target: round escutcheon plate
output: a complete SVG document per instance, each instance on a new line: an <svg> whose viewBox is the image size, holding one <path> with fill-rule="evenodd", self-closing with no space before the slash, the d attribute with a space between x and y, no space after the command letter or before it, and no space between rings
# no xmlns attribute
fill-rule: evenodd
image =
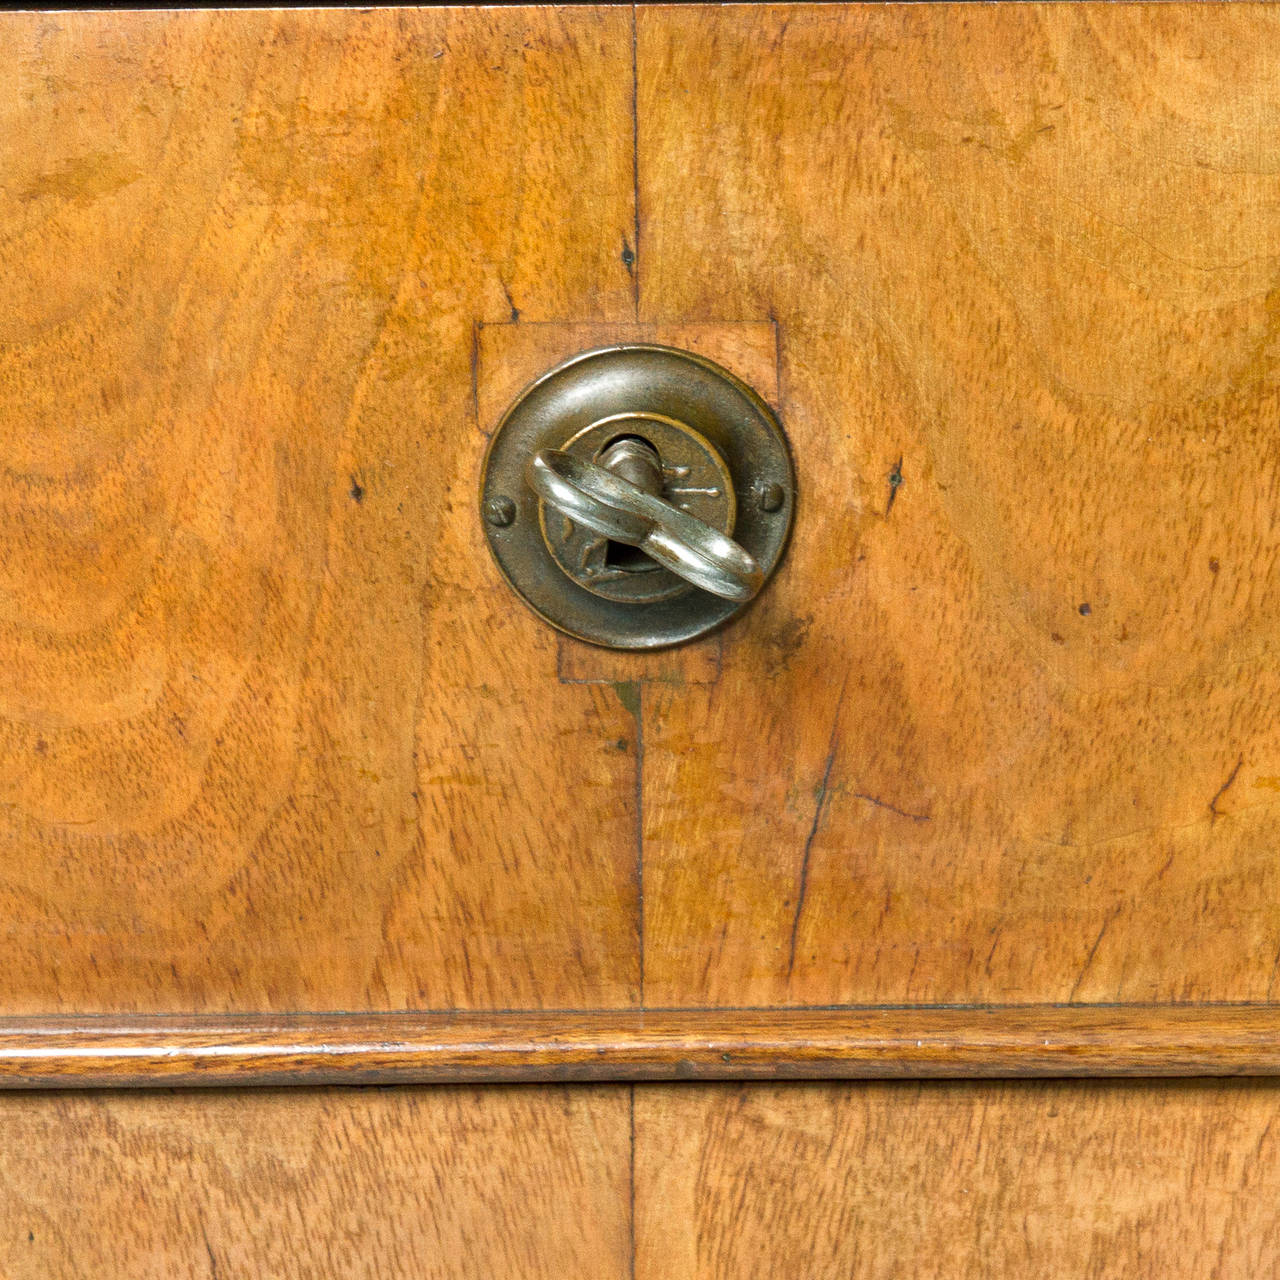
<svg viewBox="0 0 1280 1280"><path fill-rule="evenodd" d="M632 547L611 542L539 499L526 478L531 460L543 450L561 450L598 465L618 440L643 440L659 456L661 476L655 496L734 539L767 577L777 565L787 542L795 504L795 480L786 440L771 408L752 389L712 361L689 352L655 345L623 345L584 352L548 371L521 394L495 430L485 459L480 499L485 532L496 561L508 582L534 611L561 631L590 642L618 649L654 649L693 639L721 624L747 606L694 587Z"/></svg>

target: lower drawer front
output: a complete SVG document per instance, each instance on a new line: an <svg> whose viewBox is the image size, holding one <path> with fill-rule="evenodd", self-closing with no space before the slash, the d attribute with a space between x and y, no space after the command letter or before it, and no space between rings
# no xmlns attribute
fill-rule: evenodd
<svg viewBox="0 0 1280 1280"><path fill-rule="evenodd" d="M625 1277L630 1269L629 1090L615 1088L391 1089L24 1094L0 1095L0 1277L4 1280L187 1280L397 1280L401 1277L528 1277L532 1280Z"/></svg>
<svg viewBox="0 0 1280 1280"><path fill-rule="evenodd" d="M1250 1081L782 1085L592 1086L0 1095L0 1275L9 1280L60 1277L316 1277L581 1277L593 1280L771 1277L1040 1277L1044 1276L1259 1277L1280 1274L1280 1084Z"/></svg>
<svg viewBox="0 0 1280 1280"><path fill-rule="evenodd" d="M1280 1092L1270 1081L1024 1082L779 1086L764 1088L664 1088L637 1094L637 1243L643 1277L793 1277L857 1280L1125 1277L1171 1280L1274 1276L1280 1272Z"/></svg>

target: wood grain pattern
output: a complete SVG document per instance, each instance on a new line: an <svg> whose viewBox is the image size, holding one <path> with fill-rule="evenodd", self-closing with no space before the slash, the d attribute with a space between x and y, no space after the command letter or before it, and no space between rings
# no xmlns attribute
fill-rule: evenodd
<svg viewBox="0 0 1280 1280"><path fill-rule="evenodd" d="M1184 1082L1153 1089L1141 1084L887 1084L859 1086L652 1087L636 1090L636 1280L734 1280L785 1275L817 1280L888 1280L905 1275L942 1280L1067 1276L1088 1280L1120 1276L1158 1280L1237 1280L1280 1274L1280 1092L1274 1083Z"/></svg>
<svg viewBox="0 0 1280 1280"><path fill-rule="evenodd" d="M3 15L0 127L9 144L0 201L0 823L0 1004L5 1012L182 1011L629 1004L639 995L633 761L617 748L633 719L609 690L557 683L555 638L514 602L487 556L473 507L483 441L473 421L472 331L476 319L630 316L633 282L620 253L633 226L630 13L624 10L429 10Z"/></svg>
<svg viewBox="0 0 1280 1280"><path fill-rule="evenodd" d="M1267 6L757 6L5 15L0 60L0 126L12 153L0 178L0 1015L13 1041L63 1015L219 1015L446 1010L583 1010L615 1072L657 1051L618 1032L629 1009L708 1009L704 1040L741 1008L906 1005L1046 1006L1124 1003L1164 1034L1156 1006L1245 1002L1250 1035L1269 1036L1280 987L1280 871L1271 830L1280 776L1272 618L1280 591L1275 293L1280 241L1280 113L1271 82L1280 15ZM776 582L722 637L674 655L629 660L560 642L509 593L486 553L473 506L485 432L536 360L639 334L712 347L779 403L800 471L796 540Z"/></svg>
<svg viewBox="0 0 1280 1280"><path fill-rule="evenodd" d="M782 332L782 412L798 461L800 502L790 558L747 622L725 633L721 680L711 689L655 689L644 707L645 998L649 1005L1272 1000L1280 996L1280 866L1273 839L1280 766L1275 617L1280 606L1280 404L1275 321L1280 240L1280 105L1273 90L1280 12L1268 6L1014 5L639 7L640 317L775 318Z"/></svg>
<svg viewBox="0 0 1280 1280"><path fill-rule="evenodd" d="M1280 1260L1275 1204L1280 1185L1274 1083L1179 1082L1162 1085L1026 1082L1007 1084L638 1087L635 1091L636 1280L731 1280L780 1274L822 1277L1115 1276L1207 1280L1274 1275ZM545 1088L17 1095L0 1096L0 1272L16 1280L59 1280L88 1275L152 1278L269 1275L289 1280L331 1277L579 1276L599 1280L630 1275L629 1091L617 1088Z"/></svg>
<svg viewBox="0 0 1280 1280"><path fill-rule="evenodd" d="M622 1280L630 1271L629 1100L625 1088L542 1089L168 1094L7 1095L0 1100L0 1269L7 1280L76 1280L88 1276L167 1280L270 1276L282 1280L447 1280L478 1277Z"/></svg>
<svg viewBox="0 0 1280 1280"><path fill-rule="evenodd" d="M0 1025L0 1089L255 1085L378 1084L541 1081L1130 1076L1280 1076L1280 1011L1271 1006L1202 1008L1057 1006L977 1009L767 1010L319 1015L183 1018L8 1020Z"/></svg>

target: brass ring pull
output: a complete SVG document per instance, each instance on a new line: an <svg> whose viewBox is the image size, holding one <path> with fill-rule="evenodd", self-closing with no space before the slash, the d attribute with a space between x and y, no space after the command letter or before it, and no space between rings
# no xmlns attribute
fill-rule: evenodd
<svg viewBox="0 0 1280 1280"><path fill-rule="evenodd" d="M606 455L604 467L559 449L543 449L532 458L527 471L527 482L539 496L569 518L614 541L634 547L696 587L728 600L744 602L755 597L765 577L757 561L731 537L657 496L662 469L655 453L649 461L643 443L626 440L613 447L614 459Z"/></svg>
<svg viewBox="0 0 1280 1280"><path fill-rule="evenodd" d="M653 650L701 637L750 606L784 553L796 506L796 479L783 429L766 401L735 376L699 354L656 345L627 344L582 352L557 365L525 388L494 428L483 465L478 512L489 549L505 579L539 617L579 640L622 650Z"/></svg>

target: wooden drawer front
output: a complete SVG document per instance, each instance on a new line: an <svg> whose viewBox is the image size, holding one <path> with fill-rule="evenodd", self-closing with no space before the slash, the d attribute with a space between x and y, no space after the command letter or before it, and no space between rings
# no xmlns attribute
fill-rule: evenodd
<svg viewBox="0 0 1280 1280"><path fill-rule="evenodd" d="M0 1096L0 1274L8 1280L185 1280L198 1278L300 1280L423 1280L427 1277L504 1277L534 1280L612 1280L626 1276L630 1261L629 1092L624 1086L588 1088L92 1093Z"/></svg>
<svg viewBox="0 0 1280 1280"><path fill-rule="evenodd" d="M542 1070L616 1076L937 1070L1051 1070L1110 1069L1280 1071L1280 865L1273 836L1280 779L1280 678L1271 641L1280 600L1280 446L1274 265L1280 253L1280 9L1258 5L576 6L572 7L20 14L0 18L0 132L10 142L0 197L0 1079L15 1083L162 1079L179 1041L224 1078L278 1080L338 1045L348 1080L493 1074L487 1044ZM750 381L786 425L799 478L795 536L780 571L754 606L720 633L668 654L615 654L558 636L521 604L488 556L476 494L487 436L522 383L582 347L640 339L700 350Z"/></svg>
<svg viewBox="0 0 1280 1280"><path fill-rule="evenodd" d="M1274 1125L1280 1096L1270 1083L1075 1083L645 1086L625 1087L69 1094L0 1096L0 1274L11 1280L77 1280L85 1275L151 1280L272 1276L282 1280L427 1280L499 1276L513 1280L750 1280L772 1276L831 1278L1133 1277L1154 1280L1255 1280L1280 1274L1280 1126Z"/></svg>
<svg viewBox="0 0 1280 1280"><path fill-rule="evenodd" d="M1151 1280L1243 1280L1280 1274L1280 1125L1280 1092L1270 1083L1184 1081L1159 1085L1139 1081L1115 1083L891 1084L637 1089L637 1275L724 1280L786 1275L821 1280L884 1280L909 1275L931 1280L1140 1277Z"/></svg>

